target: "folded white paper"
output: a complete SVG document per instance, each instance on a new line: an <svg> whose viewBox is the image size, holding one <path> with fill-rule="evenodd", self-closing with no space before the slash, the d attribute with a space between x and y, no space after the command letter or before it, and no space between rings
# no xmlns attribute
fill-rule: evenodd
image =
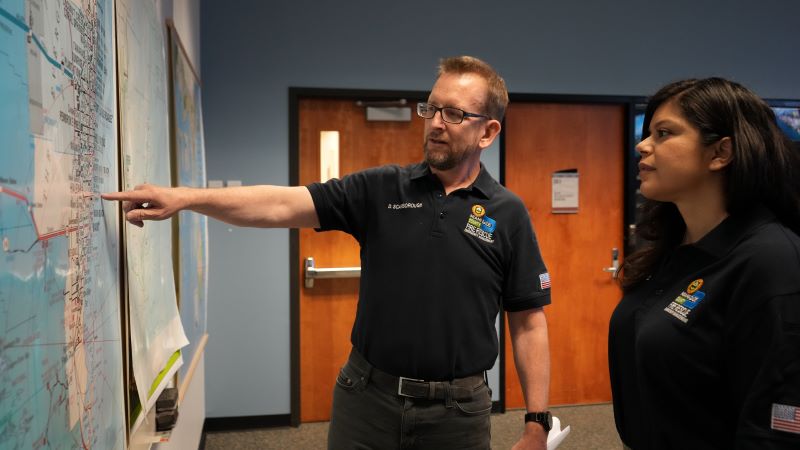
<svg viewBox="0 0 800 450"><path fill-rule="evenodd" d="M547 449L550 450L556 449L560 445L570 432L571 428L568 426L562 430L561 427L560 420L556 417L552 417L552 428L548 434L547 443Z"/></svg>

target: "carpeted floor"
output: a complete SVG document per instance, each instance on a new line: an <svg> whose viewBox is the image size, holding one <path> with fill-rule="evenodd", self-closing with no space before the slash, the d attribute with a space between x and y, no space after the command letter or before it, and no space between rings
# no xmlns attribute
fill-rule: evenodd
<svg viewBox="0 0 800 450"><path fill-rule="evenodd" d="M206 435L205 450L308 449L326 449L328 422L304 424L297 428L290 427L231 432L210 433ZM615 429L611 404L598 404L563 407L553 407L551 412L561 420L562 427L571 426L571 432L558 450L568 450L575 449L620 450L622 446ZM510 449L521 434L524 411L517 410L492 415L492 448L497 449Z"/></svg>

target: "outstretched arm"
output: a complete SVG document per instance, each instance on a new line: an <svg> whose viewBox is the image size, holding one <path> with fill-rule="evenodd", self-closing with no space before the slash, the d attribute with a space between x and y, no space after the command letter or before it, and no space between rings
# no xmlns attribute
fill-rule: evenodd
<svg viewBox="0 0 800 450"><path fill-rule="evenodd" d="M103 194L102 198L106 200L122 201L126 218L130 223L142 227L145 220L163 220L171 217L181 210L191 210L237 226L273 228L288 228L319 227L319 222L311 195L305 186L294 187L274 186L266 185L208 189L180 187L170 188L145 184L137 186L131 191Z"/></svg>

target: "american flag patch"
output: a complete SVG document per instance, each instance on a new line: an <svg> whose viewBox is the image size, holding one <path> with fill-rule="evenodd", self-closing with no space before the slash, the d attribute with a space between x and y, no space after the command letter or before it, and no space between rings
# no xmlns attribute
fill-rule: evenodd
<svg viewBox="0 0 800 450"><path fill-rule="evenodd" d="M800 434L800 408L793 406L778 404L773 404L772 406L771 429L798 434Z"/></svg>
<svg viewBox="0 0 800 450"><path fill-rule="evenodd" d="M548 289L552 286L551 285L549 273L543 273L539 275L540 282L540 286L541 290Z"/></svg>

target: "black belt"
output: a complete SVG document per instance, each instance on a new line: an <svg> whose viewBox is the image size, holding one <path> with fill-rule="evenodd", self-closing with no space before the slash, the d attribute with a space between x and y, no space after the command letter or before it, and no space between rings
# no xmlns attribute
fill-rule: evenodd
<svg viewBox="0 0 800 450"><path fill-rule="evenodd" d="M393 392L402 397L436 400L446 400L465 401L472 400L474 390L485 382L483 374L479 374L447 381L428 381L404 377L393 376L373 367L357 352L353 349L350 356L350 361L359 366L369 366L369 382L373 383L381 389Z"/></svg>

